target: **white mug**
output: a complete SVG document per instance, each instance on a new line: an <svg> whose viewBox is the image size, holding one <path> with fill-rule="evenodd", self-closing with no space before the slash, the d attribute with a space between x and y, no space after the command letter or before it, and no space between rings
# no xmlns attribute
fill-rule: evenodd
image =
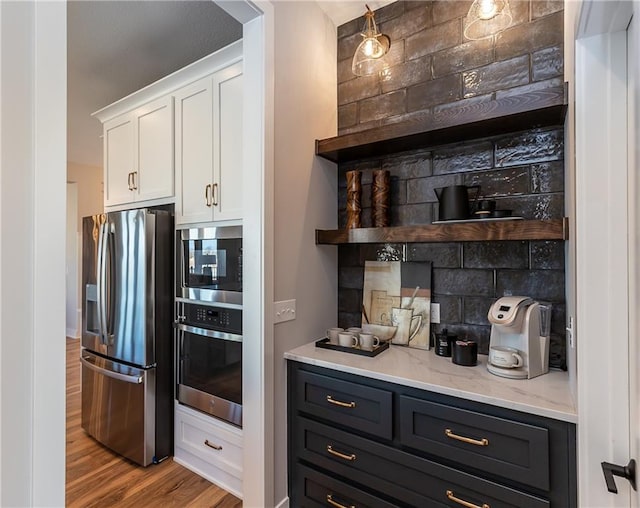
<svg viewBox="0 0 640 508"><path fill-rule="evenodd" d="M345 347L356 347L358 344L358 338L350 332L340 332L338 336L339 345Z"/></svg>
<svg viewBox="0 0 640 508"><path fill-rule="evenodd" d="M335 327L327 329L326 333L328 338L330 339L330 343L337 344L338 342L338 334L344 331L344 329L339 327Z"/></svg>
<svg viewBox="0 0 640 508"><path fill-rule="evenodd" d="M514 368L521 367L524 363L519 350L517 349L504 346L494 346L490 347L489 356L489 361L492 365L503 368Z"/></svg>
<svg viewBox="0 0 640 508"><path fill-rule="evenodd" d="M372 351L374 348L379 346L380 342L379 338L371 333L361 332L359 337L359 341L360 345L363 350Z"/></svg>
<svg viewBox="0 0 640 508"><path fill-rule="evenodd" d="M359 337L360 333L362 332L362 328L358 327L350 327L345 330L351 333L357 337Z"/></svg>

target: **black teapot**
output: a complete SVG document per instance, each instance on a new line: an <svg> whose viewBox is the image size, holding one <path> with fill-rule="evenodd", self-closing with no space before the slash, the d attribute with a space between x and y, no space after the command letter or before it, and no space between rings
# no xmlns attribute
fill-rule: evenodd
<svg viewBox="0 0 640 508"><path fill-rule="evenodd" d="M480 187L479 185L468 186L462 185L454 185L441 188L434 189L439 202L439 221L456 220L464 220L470 218L469 196L468 190L476 190L475 198L477 199Z"/></svg>

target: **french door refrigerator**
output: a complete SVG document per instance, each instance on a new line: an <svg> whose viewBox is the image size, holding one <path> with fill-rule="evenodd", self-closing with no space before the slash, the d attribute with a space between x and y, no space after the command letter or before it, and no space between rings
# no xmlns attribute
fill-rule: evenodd
<svg viewBox="0 0 640 508"><path fill-rule="evenodd" d="M83 324L81 358L82 376L82 427L89 435L121 455L143 466L162 460L173 453L173 348L172 329L173 301L173 217L170 211L158 209L135 209L83 218L83 305L82 314Z"/></svg>

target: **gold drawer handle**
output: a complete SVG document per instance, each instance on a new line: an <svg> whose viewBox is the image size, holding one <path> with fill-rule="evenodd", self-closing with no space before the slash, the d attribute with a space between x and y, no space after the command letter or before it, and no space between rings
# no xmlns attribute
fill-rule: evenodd
<svg viewBox="0 0 640 508"><path fill-rule="evenodd" d="M204 444L209 447L216 450L222 450L223 447L221 445L217 445L212 443L207 439L205 439Z"/></svg>
<svg viewBox="0 0 640 508"><path fill-rule="evenodd" d="M357 404L353 401L352 401L348 403L340 401L333 399L331 395L326 395L326 399L329 403L343 407L351 408L355 408Z"/></svg>
<svg viewBox="0 0 640 508"><path fill-rule="evenodd" d="M451 490L447 490L446 493L447 498L450 500L467 508L490 508L489 504L484 503L480 506L458 498L455 496Z"/></svg>
<svg viewBox="0 0 640 508"><path fill-rule="evenodd" d="M451 429L445 429L445 433L447 437L467 443L479 446L489 446L489 440L485 438L478 440L470 438L457 435L452 432Z"/></svg>
<svg viewBox="0 0 640 508"><path fill-rule="evenodd" d="M352 453L352 454L348 455L338 452L334 450L333 449L331 445L327 445L327 452L342 459L349 461L355 461L356 459L356 455Z"/></svg>
<svg viewBox="0 0 640 508"><path fill-rule="evenodd" d="M333 499L331 494L327 494L326 499L329 504L337 508L356 508L355 505L344 505L333 500Z"/></svg>

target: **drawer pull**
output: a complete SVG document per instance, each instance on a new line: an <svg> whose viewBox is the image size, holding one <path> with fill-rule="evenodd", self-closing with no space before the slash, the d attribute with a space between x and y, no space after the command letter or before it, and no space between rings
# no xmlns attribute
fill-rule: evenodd
<svg viewBox="0 0 640 508"><path fill-rule="evenodd" d="M207 439L205 439L204 444L209 447L216 450L222 450L223 447L221 445L217 445L212 443Z"/></svg>
<svg viewBox="0 0 640 508"><path fill-rule="evenodd" d="M356 508L355 505L344 505L333 500L332 496L331 494L327 494L326 499L328 503L336 508Z"/></svg>
<svg viewBox="0 0 640 508"><path fill-rule="evenodd" d="M489 440L485 438L478 440L462 436L455 434L449 429L445 429L445 433L447 437L467 443L479 446L489 446Z"/></svg>
<svg viewBox="0 0 640 508"><path fill-rule="evenodd" d="M446 493L447 498L450 500L467 508L490 508L489 504L484 503L481 505L477 505L461 499L456 497L451 490L447 490Z"/></svg>
<svg viewBox="0 0 640 508"><path fill-rule="evenodd" d="M357 404L353 401L347 403L333 399L331 395L326 395L326 399L329 403L343 407L351 408L355 408Z"/></svg>
<svg viewBox="0 0 640 508"><path fill-rule="evenodd" d="M334 450L333 449L331 445L327 445L327 452L342 459L349 461L355 461L356 459L356 455L352 453L352 454L348 455L338 452Z"/></svg>

